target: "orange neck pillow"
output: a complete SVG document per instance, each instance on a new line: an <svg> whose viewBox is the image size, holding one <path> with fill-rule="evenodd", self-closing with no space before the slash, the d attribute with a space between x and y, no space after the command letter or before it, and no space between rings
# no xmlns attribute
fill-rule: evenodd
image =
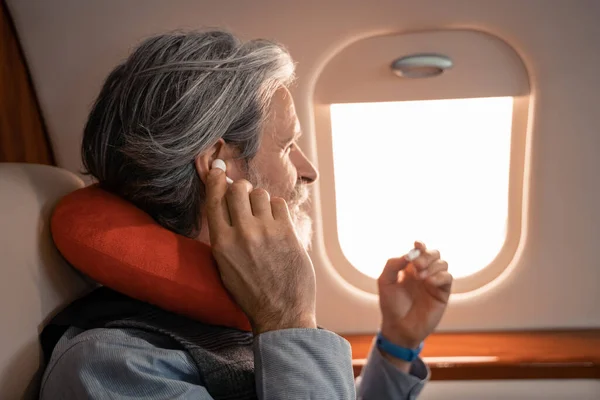
<svg viewBox="0 0 600 400"><path fill-rule="evenodd" d="M208 324L225 326L250 331L251 329L248 319L223 286L210 247L203 243L177 234L162 227L148 215L130 203L96 186L90 186L78 190L64 197L55 208L51 222L51 232L56 246L66 260L75 268L99 283L131 297Z"/></svg>

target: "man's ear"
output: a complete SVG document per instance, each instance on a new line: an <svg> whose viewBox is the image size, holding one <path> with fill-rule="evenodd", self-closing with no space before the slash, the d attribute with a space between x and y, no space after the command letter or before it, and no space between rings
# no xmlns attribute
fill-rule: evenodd
<svg viewBox="0 0 600 400"><path fill-rule="evenodd" d="M227 170L231 166L232 160L232 153L225 141L221 138L212 146L196 157L195 162L195 168L202 182L205 184L212 162L216 159L222 159L226 164Z"/></svg>

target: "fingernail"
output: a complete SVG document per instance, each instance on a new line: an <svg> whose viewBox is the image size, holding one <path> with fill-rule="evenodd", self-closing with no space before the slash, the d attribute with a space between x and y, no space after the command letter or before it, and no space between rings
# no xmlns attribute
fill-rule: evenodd
<svg viewBox="0 0 600 400"><path fill-rule="evenodd" d="M424 270L419 273L419 277L422 279L426 278L428 275L428 271L426 270Z"/></svg>
<svg viewBox="0 0 600 400"><path fill-rule="evenodd" d="M220 175L223 171L221 169L217 168L214 168L209 171L209 175L216 176Z"/></svg>

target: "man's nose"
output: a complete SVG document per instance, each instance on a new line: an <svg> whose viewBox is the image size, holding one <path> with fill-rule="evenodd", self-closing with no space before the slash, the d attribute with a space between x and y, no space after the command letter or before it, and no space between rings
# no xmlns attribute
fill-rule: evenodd
<svg viewBox="0 0 600 400"><path fill-rule="evenodd" d="M299 147L293 153L295 157L294 163L297 170L298 176L299 179L308 184L316 182L319 176L318 171L305 155Z"/></svg>

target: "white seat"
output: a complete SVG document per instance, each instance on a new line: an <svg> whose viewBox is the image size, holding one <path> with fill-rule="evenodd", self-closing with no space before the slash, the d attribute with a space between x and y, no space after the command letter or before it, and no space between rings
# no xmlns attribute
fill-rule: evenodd
<svg viewBox="0 0 600 400"><path fill-rule="evenodd" d="M70 172L54 167L31 164L0 163L0 357L0 398L5 400L37 398L39 381L43 359L38 337L45 323L59 308L88 290L89 284L62 259L52 241L49 226L49 218L56 203L64 195L83 186L82 180Z"/></svg>

